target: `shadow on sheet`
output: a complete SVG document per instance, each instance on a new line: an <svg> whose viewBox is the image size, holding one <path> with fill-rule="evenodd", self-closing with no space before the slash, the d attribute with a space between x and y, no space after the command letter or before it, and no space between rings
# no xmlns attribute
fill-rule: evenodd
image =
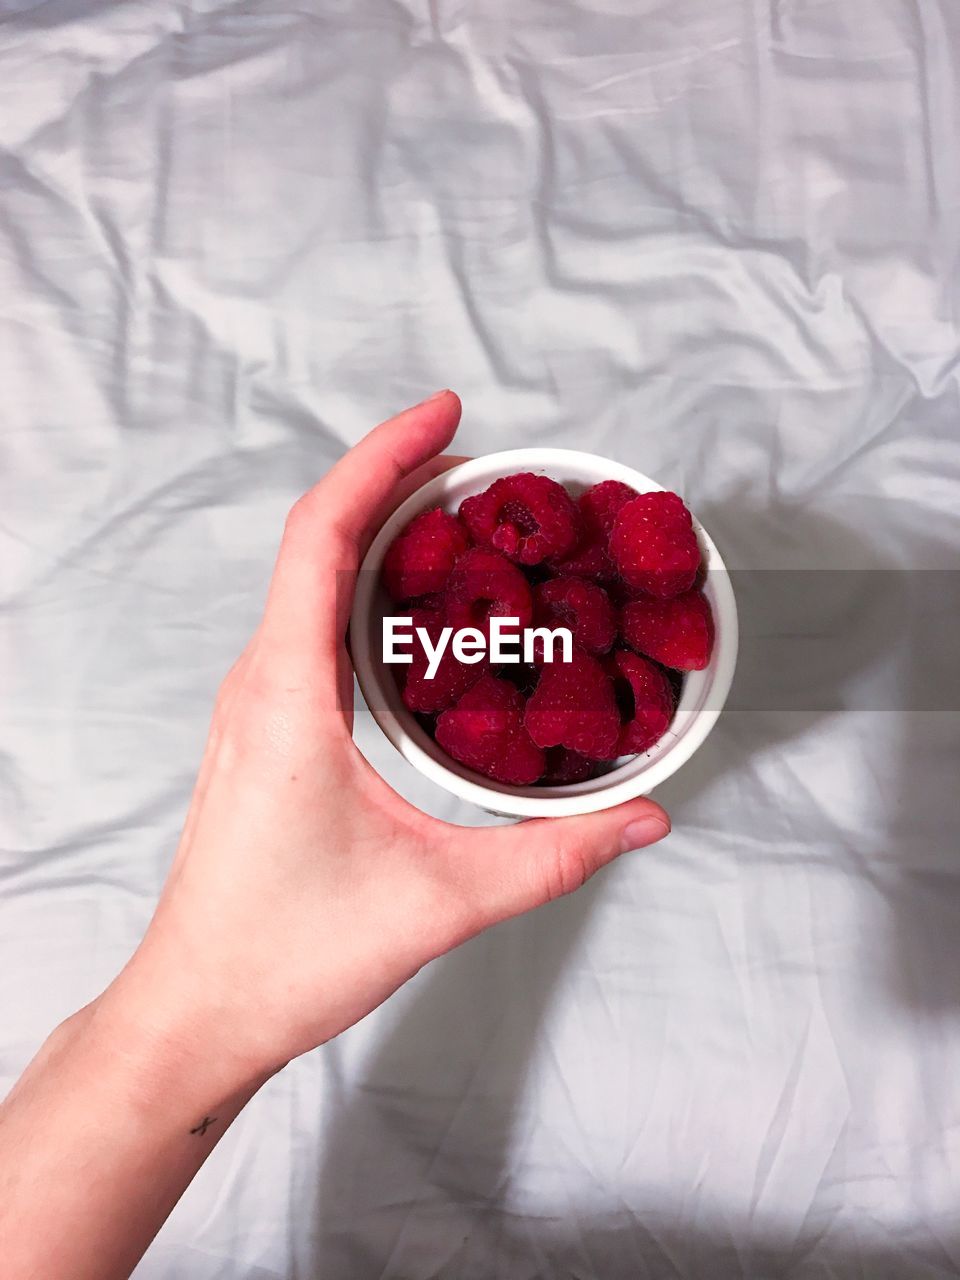
<svg viewBox="0 0 960 1280"><path fill-rule="evenodd" d="M679 1277L685 1280L811 1280L815 1277L915 1280L960 1275L960 1229L925 1246L870 1235L870 1220L848 1238L830 1224L828 1201L798 1229L764 1222L758 1189L754 1203L722 1216L698 1208L698 1186L673 1206L648 1187L644 1207L564 1203L562 1186L555 1214L519 1210L510 1185L511 1171L523 1160L524 1134L515 1127L537 1113L532 1065L545 1050L551 1006L560 979L569 987L572 966L605 888L602 875L572 897L503 927L508 945L496 946L498 931L461 949L427 972L413 1004L378 1049L329 1132L317 1189L312 1276L332 1280L363 1276L393 1280L570 1277L586 1280ZM784 540L832 549L821 570L781 574L734 571L743 629L741 664L725 720L724 751L705 750L657 794L681 828L697 797L723 776L758 777L755 766L828 715L878 716L887 735L894 716L901 758L895 777L878 780L875 829L867 853L854 840L830 854L863 891L887 896L891 907L886 935L863 939L861 982L922 1019L960 1001L960 944L944 946L946 930L959 937L950 896L937 891L950 866L930 864L931 841L915 838L926 813L960 817L960 789L946 771L930 770L930 734L951 735L960 698L954 667L960 624L960 573L879 569L856 532L796 509L735 512L745 546ZM802 843L804 808L816 799L805 794L783 822ZM642 1133L647 1099L640 1095L623 1128ZM947 549L931 544L925 563L944 563ZM708 527L716 528L724 513L700 512ZM488 993L515 992L506 1010ZM359 1154L377 1162L374 1176L365 1175ZM396 1189L393 1204L383 1203L386 1185ZM469 1104L456 1091L469 1084Z"/></svg>

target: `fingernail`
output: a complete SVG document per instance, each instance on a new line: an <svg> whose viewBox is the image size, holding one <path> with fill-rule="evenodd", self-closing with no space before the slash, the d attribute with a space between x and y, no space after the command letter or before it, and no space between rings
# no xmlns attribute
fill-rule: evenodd
<svg viewBox="0 0 960 1280"><path fill-rule="evenodd" d="M449 394L449 390L447 387L436 392L420 403L429 403L445 396Z"/></svg>
<svg viewBox="0 0 960 1280"><path fill-rule="evenodd" d="M621 834L621 852L627 852L641 848L656 842L668 835L671 829L669 821L656 815L648 815L642 818L635 819L626 826Z"/></svg>

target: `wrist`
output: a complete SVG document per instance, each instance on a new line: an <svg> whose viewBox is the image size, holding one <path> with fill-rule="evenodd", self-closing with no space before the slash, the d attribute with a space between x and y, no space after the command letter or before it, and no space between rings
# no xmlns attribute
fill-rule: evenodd
<svg viewBox="0 0 960 1280"><path fill-rule="evenodd" d="M229 1012L207 998L201 983L192 988L157 970L148 957L139 951L115 981L77 1017L87 1016L83 1032L121 1056L133 1088L147 1100L176 1091L184 1104L194 1102L201 1108L238 1096L249 1097L284 1064L271 1064L256 1051L239 1047L243 1037L231 1033Z"/></svg>

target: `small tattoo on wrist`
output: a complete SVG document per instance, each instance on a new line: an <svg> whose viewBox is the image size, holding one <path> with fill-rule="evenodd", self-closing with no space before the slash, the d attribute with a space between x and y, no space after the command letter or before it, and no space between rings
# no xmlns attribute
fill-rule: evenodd
<svg viewBox="0 0 960 1280"><path fill-rule="evenodd" d="M190 1135L204 1135L208 1127L217 1121L217 1117L205 1116L199 1124L190 1130Z"/></svg>

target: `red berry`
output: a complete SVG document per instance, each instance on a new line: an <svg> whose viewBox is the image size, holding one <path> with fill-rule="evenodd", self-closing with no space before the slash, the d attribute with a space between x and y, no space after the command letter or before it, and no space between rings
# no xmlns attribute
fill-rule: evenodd
<svg viewBox="0 0 960 1280"><path fill-rule="evenodd" d="M408 610L421 609L431 612L442 612L445 597L443 591L429 592L422 596L412 598L405 603Z"/></svg>
<svg viewBox="0 0 960 1280"><path fill-rule="evenodd" d="M616 514L625 503L638 496L637 491L618 481L605 481L593 486L582 494L578 501L583 532L581 540L573 552L564 559L554 562L551 566L559 576L579 576L601 584L613 583L617 578L617 571L607 551L609 537Z"/></svg>
<svg viewBox="0 0 960 1280"><path fill-rule="evenodd" d="M462 764L498 781L515 785L528 785L541 778L545 765L544 753L532 741L523 724L523 697L513 685L487 674L460 698L454 707L440 714L436 728L436 742L450 755Z"/></svg>
<svg viewBox="0 0 960 1280"><path fill-rule="evenodd" d="M496 673L498 677L509 682L519 691L524 698L529 697L537 685L540 672L539 668L532 664L511 662L497 668Z"/></svg>
<svg viewBox="0 0 960 1280"><path fill-rule="evenodd" d="M425 714L435 713L453 705L456 700L490 669L486 657L480 662L472 665L459 662L453 654L450 644L445 649L432 679L427 679L428 657L416 634L416 628L423 627L428 633L432 644L436 645L443 626L447 624L439 613L417 608L411 612L414 635L411 664L398 668L407 672L402 691L403 703L412 711Z"/></svg>
<svg viewBox="0 0 960 1280"><path fill-rule="evenodd" d="M606 550L606 539L601 540L585 541L566 559L552 563L550 567L560 576L574 576L581 577L600 584L613 583L617 577L617 572Z"/></svg>
<svg viewBox="0 0 960 1280"><path fill-rule="evenodd" d="M531 473L519 473L497 480L482 493L467 498L460 504L459 515L477 544L494 548L512 560L525 565L538 564L550 557L563 558L575 548L580 532L580 517L576 506L564 487L548 477Z"/></svg>
<svg viewBox="0 0 960 1280"><path fill-rule="evenodd" d="M713 648L714 626L710 605L701 591L694 589L668 600L648 598L625 604L621 617L621 628L624 641L633 649L671 668L685 671L702 670L708 665Z"/></svg>
<svg viewBox="0 0 960 1280"><path fill-rule="evenodd" d="M448 580L444 606L445 621L457 630L468 626L486 630L489 619L494 616L519 618L519 628L528 626L532 617L532 598L527 580L517 567L499 553L482 548L471 548L458 559Z"/></svg>
<svg viewBox="0 0 960 1280"><path fill-rule="evenodd" d="M695 581L701 558L699 546L689 511L676 493L650 491L623 505L616 517L609 545L610 556L628 586L640 588L659 598L669 598L689 589Z"/></svg>
<svg viewBox="0 0 960 1280"><path fill-rule="evenodd" d="M637 491L618 481L605 481L597 484L585 491L578 500L583 532L581 540L572 554L550 566L561 576L579 576L604 585L617 581L618 573L608 553L609 536L617 513L624 504L638 496Z"/></svg>
<svg viewBox="0 0 960 1280"><path fill-rule="evenodd" d="M437 508L416 516L390 544L383 561L383 580L389 594L396 600L405 600L440 591L444 588L455 561L468 548L469 540L466 531L457 517Z"/></svg>
<svg viewBox="0 0 960 1280"><path fill-rule="evenodd" d="M620 650L609 656L608 668L615 681L617 698L624 710L624 723L619 737L618 755L635 754L648 750L664 735L671 721L675 703L673 689L665 673L646 659L628 651Z"/></svg>
<svg viewBox="0 0 960 1280"><path fill-rule="evenodd" d="M595 658L576 649L571 663L555 662L544 666L537 688L527 702L524 721L532 739L541 747L565 746L593 760L615 758L620 730L620 720L611 680Z"/></svg>
<svg viewBox="0 0 960 1280"><path fill-rule="evenodd" d="M534 625L554 628L561 626L567 627L572 633L574 643L589 653L598 654L608 651L616 638L617 630L616 614L605 591L596 584L577 577L557 577L534 587ZM536 654L538 658L542 655L543 643L537 640Z"/></svg>
<svg viewBox="0 0 960 1280"><path fill-rule="evenodd" d="M608 594L614 606L621 606L639 599L651 599L647 592L641 589L629 586L619 578L607 587Z"/></svg>
<svg viewBox="0 0 960 1280"><path fill-rule="evenodd" d="M561 746L546 750L546 767L541 781L546 785L559 785L570 784L586 780L594 776L595 762L578 753Z"/></svg>
<svg viewBox="0 0 960 1280"><path fill-rule="evenodd" d="M604 541L608 540L613 528L616 517L625 504L640 496L636 490L622 482L610 480L595 484L581 495L578 504L588 536L600 536Z"/></svg>

